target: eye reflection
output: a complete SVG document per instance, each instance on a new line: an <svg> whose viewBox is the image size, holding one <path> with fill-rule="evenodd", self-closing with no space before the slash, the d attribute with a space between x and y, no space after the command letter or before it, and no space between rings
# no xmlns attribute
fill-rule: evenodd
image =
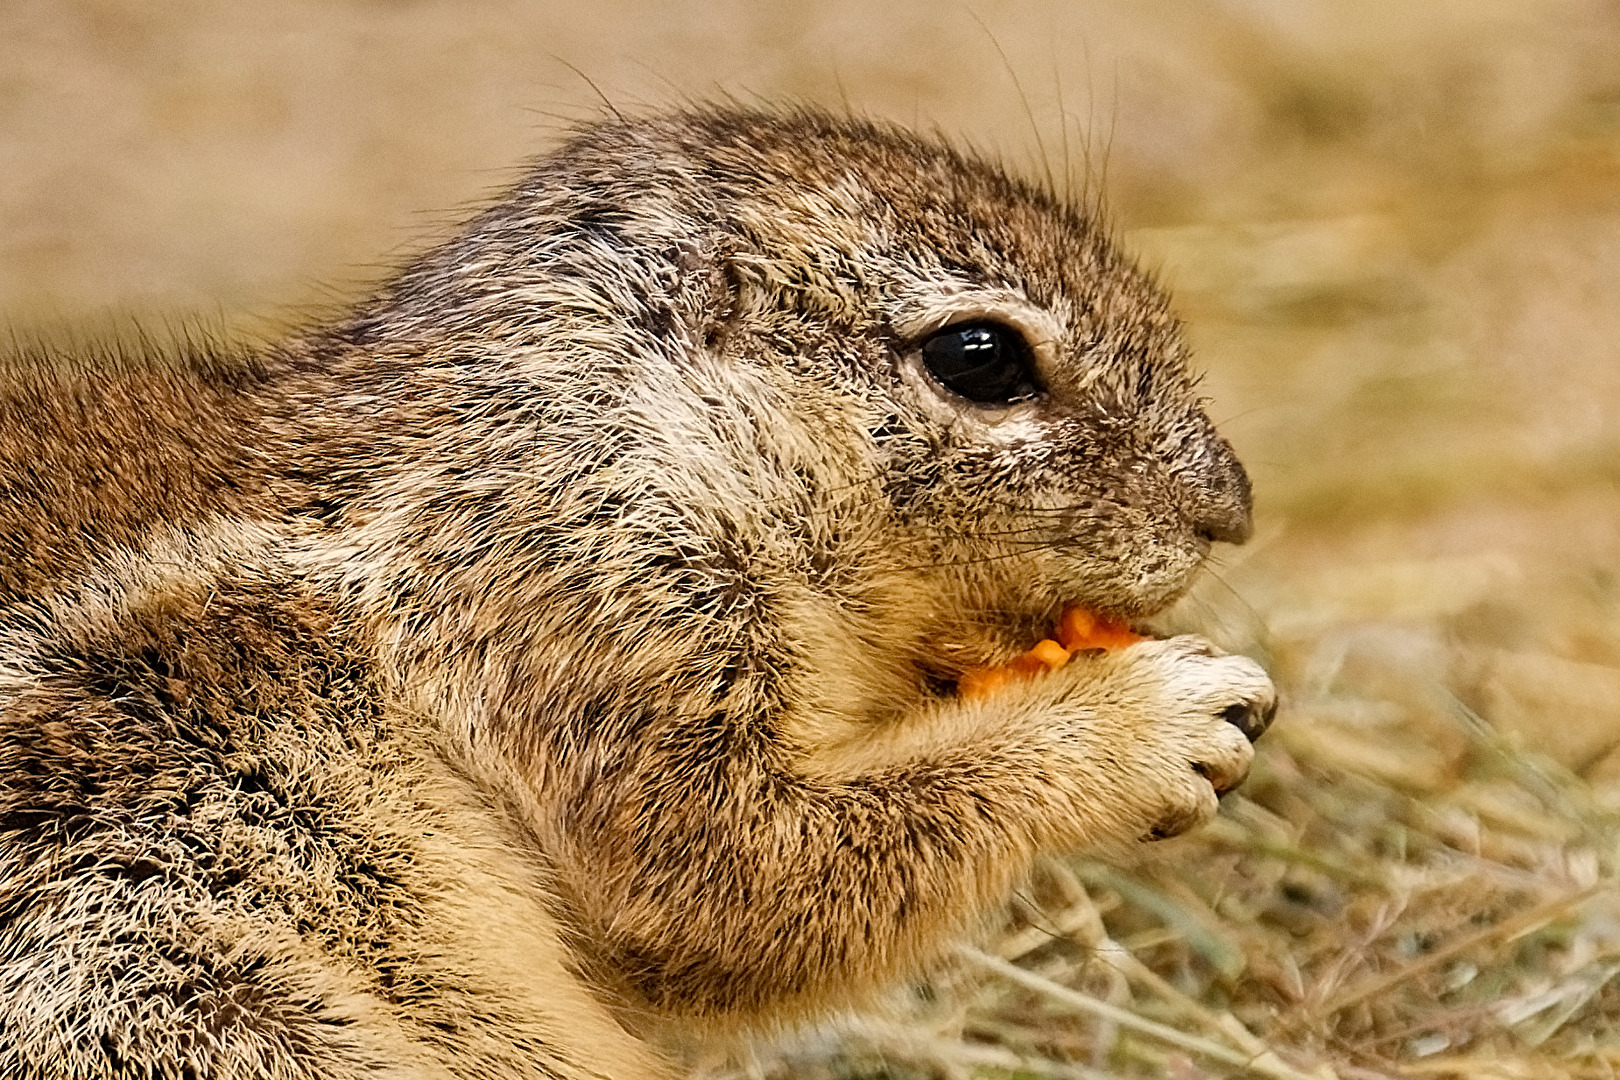
<svg viewBox="0 0 1620 1080"><path fill-rule="evenodd" d="M947 389L969 400L982 404L1005 404L1038 396L1041 390L1034 372L1031 351L1023 336L1016 331L996 323L976 322L949 327L932 335L921 345L921 357L930 374Z"/></svg>

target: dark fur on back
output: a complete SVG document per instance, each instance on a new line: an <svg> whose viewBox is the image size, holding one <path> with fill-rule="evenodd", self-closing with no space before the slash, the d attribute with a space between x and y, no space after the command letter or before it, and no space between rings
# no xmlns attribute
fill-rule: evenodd
<svg viewBox="0 0 1620 1080"><path fill-rule="evenodd" d="M1250 749L1222 711L1267 708L1271 688L1255 666L1183 638L1085 662L989 702L963 702L949 688L967 667L1008 658L1069 601L1128 617L1160 609L1182 590L1213 542L1247 533L1248 482L1192 395L1177 328L1160 294L1083 214L975 159L893 128L822 116L713 109L583 128L505 197L343 319L252 357L133 361L103 371L50 357L16 358L0 371L0 1075L24 1077L624 1077L657 1074L671 1033L729 1036L854 1001L927 962L1009 888L1039 850L1187 827L1242 775ZM1005 319L1035 341L1047 394L1039 401L991 411L954 399L916 366L918 341L962 317Z"/></svg>

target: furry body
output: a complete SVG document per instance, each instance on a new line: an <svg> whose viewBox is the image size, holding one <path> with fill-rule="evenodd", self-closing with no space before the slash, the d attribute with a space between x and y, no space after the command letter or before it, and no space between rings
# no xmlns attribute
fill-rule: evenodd
<svg viewBox="0 0 1620 1080"><path fill-rule="evenodd" d="M1086 217L970 158L896 130L820 116L714 111L600 125L577 134L512 192L345 319L256 356L129 360L102 370L50 355L12 360L0 380L0 1074L19 1077L636 1077L667 1070L656 1047L671 1032L729 1035L848 1003L927 962L1016 881L1039 851L1187 828L1244 774L1251 749L1224 713L1270 710L1271 687L1259 668L1183 637L1088 661L987 702L964 702L949 691L956 674L1019 651L1067 600L1125 617L1153 612L1180 593L1214 541L1248 531L1248 482L1196 402L1164 299ZM1035 347L1043 399L990 410L954 399L916 365L917 340L968 315L1015 324Z"/></svg>

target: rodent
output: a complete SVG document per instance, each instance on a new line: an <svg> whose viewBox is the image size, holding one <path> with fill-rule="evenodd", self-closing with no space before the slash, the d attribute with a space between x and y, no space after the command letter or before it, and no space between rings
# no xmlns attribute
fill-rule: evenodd
<svg viewBox="0 0 1620 1080"><path fill-rule="evenodd" d="M813 111L708 107L582 126L508 193L346 315L253 353L203 345L100 359L21 349L0 367L0 1075L17 1078L624 1078L672 1075L671 1039L735 1037L857 1003L935 958L1012 888L1039 852L1177 832L1204 819L1245 772L1276 697L1261 667L1188 636L1134 644L979 701L955 694L955 677L1023 650L1068 602L1128 620L1160 610L1184 590L1215 541L1242 541L1251 528L1248 479L1200 406L1168 301L1090 214L971 155L892 126Z"/></svg>

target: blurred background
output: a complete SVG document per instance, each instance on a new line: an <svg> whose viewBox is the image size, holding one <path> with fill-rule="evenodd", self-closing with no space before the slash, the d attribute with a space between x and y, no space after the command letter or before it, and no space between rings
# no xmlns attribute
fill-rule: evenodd
<svg viewBox="0 0 1620 1080"><path fill-rule="evenodd" d="M1259 528L1170 619L1267 659L1285 688L1286 710L1252 782L1205 834L1112 861L1054 860L982 952L894 1002L888 1019L855 1021L709 1069L794 1074L1267 1075L1613 1076L1620 1068L1620 903L1616 899L1620 746L1620 3L1608 0L1045 0L632 4L616 0L273 0L245 5L182 0L3 0L0 4L0 318L15 335L79 335L201 323L226 335L262 335L356 295L517 176L523 161L608 103L629 110L726 95L748 102L810 101L943 130L1080 199L1102 195L1123 238L1174 290L1217 418L1256 478ZM1062 995L1121 1007L1187 1034L1179 1044ZM1010 959L1038 981L1024 984L993 965Z"/></svg>

